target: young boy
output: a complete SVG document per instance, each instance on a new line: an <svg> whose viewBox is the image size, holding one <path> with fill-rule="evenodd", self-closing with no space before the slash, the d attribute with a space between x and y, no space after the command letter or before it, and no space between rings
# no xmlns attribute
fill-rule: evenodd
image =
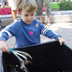
<svg viewBox="0 0 72 72"><path fill-rule="evenodd" d="M40 44L40 34L41 34L47 37L52 39L53 38L59 41L61 46L63 42L66 43L64 39L59 36L61 35L58 35L53 32L43 25L41 24L39 20L35 19L34 20L34 15L36 11L37 7L37 5L35 1L33 0L17 0L16 5L17 5L18 13L21 18L21 20L13 23L6 27L4 27L6 28L2 30L0 34L0 50L2 50L4 52L8 52L9 53L8 45L7 45L5 41L7 41L10 37L15 36L16 40L17 47L23 47L33 45Z"/></svg>

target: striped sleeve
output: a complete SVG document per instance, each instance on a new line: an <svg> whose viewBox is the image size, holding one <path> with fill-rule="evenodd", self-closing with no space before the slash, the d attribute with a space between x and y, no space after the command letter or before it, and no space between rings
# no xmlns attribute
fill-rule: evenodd
<svg viewBox="0 0 72 72"><path fill-rule="evenodd" d="M0 33L0 40L2 40L7 41L10 37L14 36L14 31L13 27L14 23L13 23L9 25L4 28Z"/></svg>
<svg viewBox="0 0 72 72"><path fill-rule="evenodd" d="M42 35L45 35L48 30L48 28L46 27L44 27L41 32Z"/></svg>
<svg viewBox="0 0 72 72"><path fill-rule="evenodd" d="M44 35L44 36L50 38L51 39L55 38L54 39L58 40L58 37L61 36L57 34L51 30L47 27L46 27L43 25L41 25L41 34Z"/></svg>

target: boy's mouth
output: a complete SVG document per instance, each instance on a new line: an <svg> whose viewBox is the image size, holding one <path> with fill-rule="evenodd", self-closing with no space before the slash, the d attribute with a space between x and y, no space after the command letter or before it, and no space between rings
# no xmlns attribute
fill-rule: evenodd
<svg viewBox="0 0 72 72"><path fill-rule="evenodd" d="M32 21L29 21L26 23L31 24Z"/></svg>
<svg viewBox="0 0 72 72"><path fill-rule="evenodd" d="M30 23L32 21L27 21Z"/></svg>

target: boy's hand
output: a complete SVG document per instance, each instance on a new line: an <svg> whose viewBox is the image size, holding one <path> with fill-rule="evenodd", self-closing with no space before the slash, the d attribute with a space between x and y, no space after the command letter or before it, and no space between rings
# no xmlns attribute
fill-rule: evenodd
<svg viewBox="0 0 72 72"><path fill-rule="evenodd" d="M9 49L8 48L8 44L4 41L1 40L0 43L0 50L4 52L10 53Z"/></svg>
<svg viewBox="0 0 72 72"><path fill-rule="evenodd" d="M62 43L65 43L66 45L66 42L63 38L59 37L58 38L59 43L60 41L60 45L62 45Z"/></svg>

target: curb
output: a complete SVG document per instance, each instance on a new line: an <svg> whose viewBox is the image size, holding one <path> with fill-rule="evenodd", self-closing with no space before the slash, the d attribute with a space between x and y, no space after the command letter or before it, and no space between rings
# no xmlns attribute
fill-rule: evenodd
<svg viewBox="0 0 72 72"><path fill-rule="evenodd" d="M51 16L50 14L50 19L51 23L63 23L72 22L72 10L67 10L69 11L52 11ZM13 22L13 20L12 15L3 15L1 16L0 17L0 18L2 22L1 21L1 26L4 27L12 22ZM46 12L43 12L43 21L46 25L47 22L47 19ZM35 18L39 19L39 15L38 17L35 13ZM20 18L17 13L17 19L21 19Z"/></svg>

